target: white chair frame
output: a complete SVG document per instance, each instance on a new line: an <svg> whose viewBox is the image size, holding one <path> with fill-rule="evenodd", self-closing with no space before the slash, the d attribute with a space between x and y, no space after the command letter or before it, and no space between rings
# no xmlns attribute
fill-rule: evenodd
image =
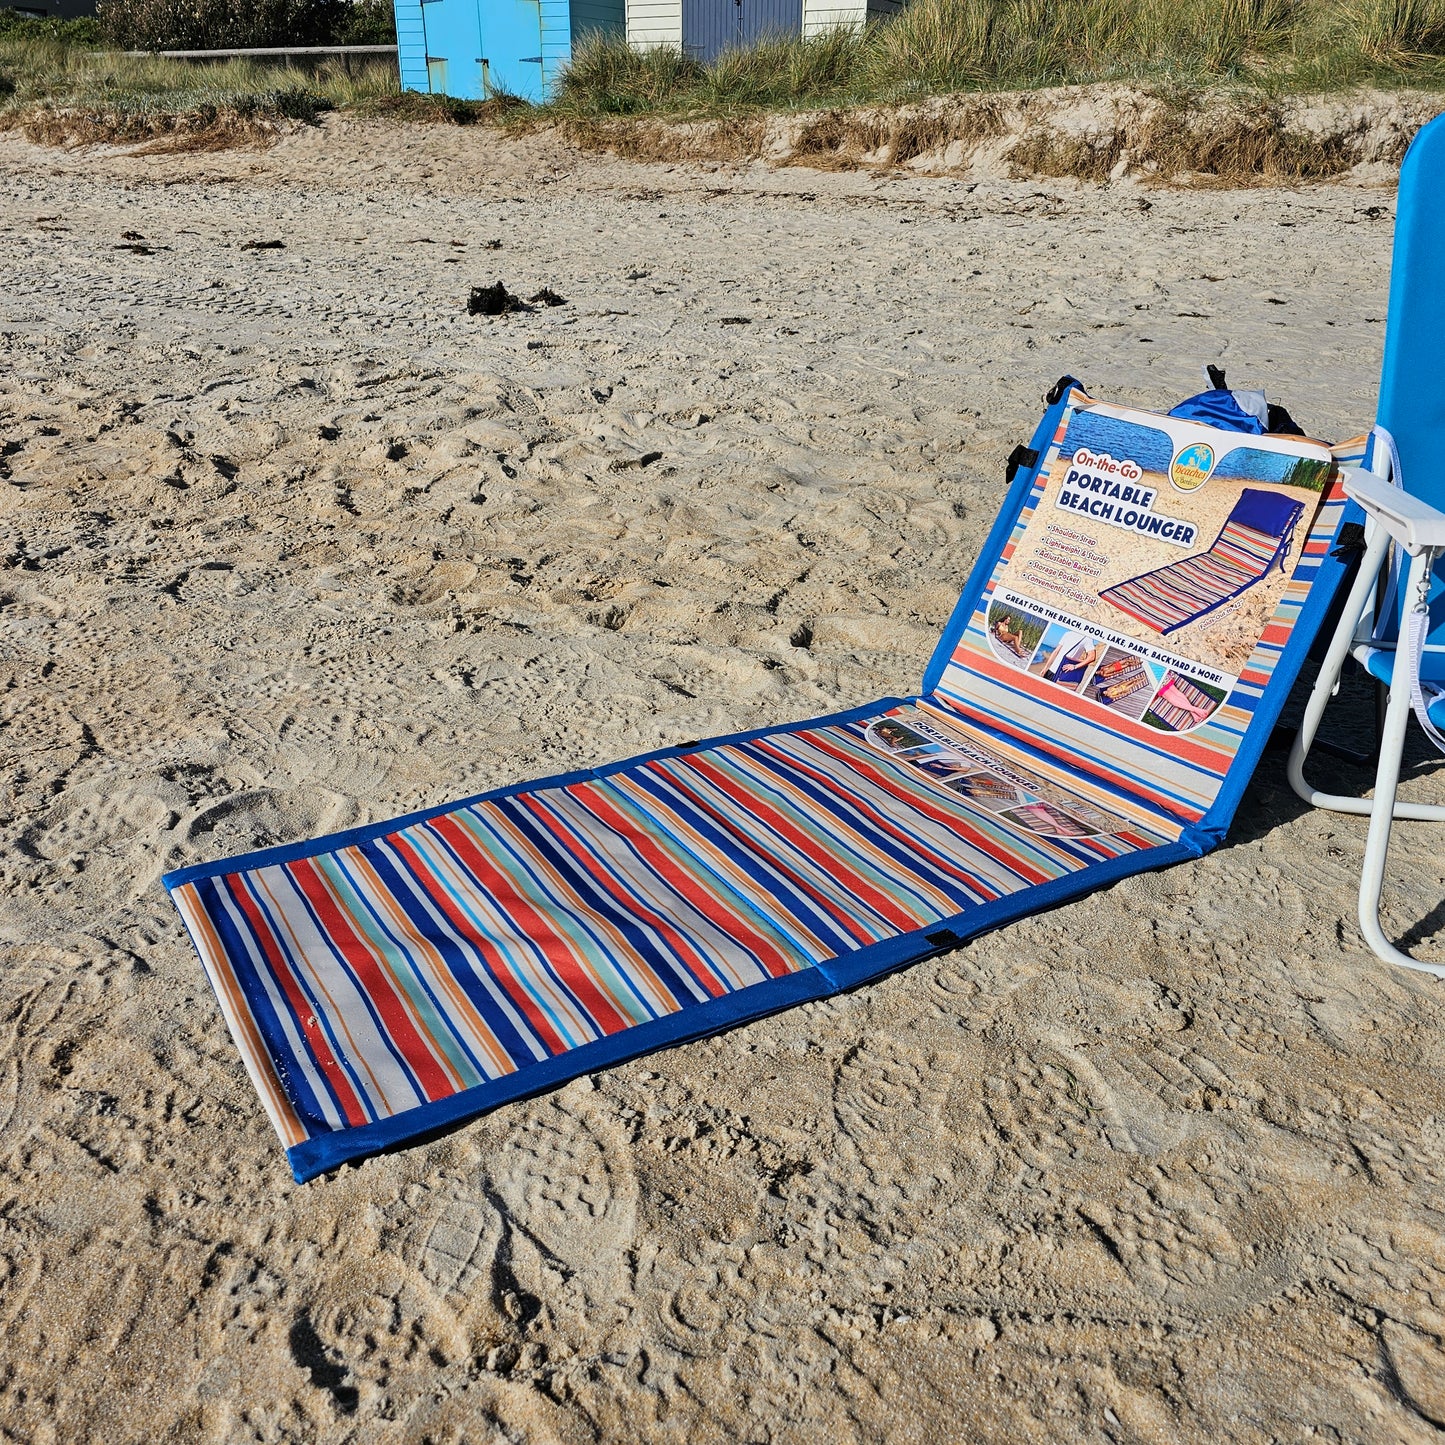
<svg viewBox="0 0 1445 1445"><path fill-rule="evenodd" d="M1422 605L1428 593L1431 568L1437 552L1445 548L1445 515L1390 483L1388 458L1379 460L1382 471L1345 470L1344 489L1366 512L1366 550L1312 692L1287 763L1290 785L1305 802L1322 809L1369 818L1359 897L1359 925L1366 942L1381 960L1445 978L1445 965L1416 960L1386 939L1380 920L1380 901L1393 820L1445 822L1445 806L1397 801L1397 794L1405 733L1412 706L1412 664L1402 632L1379 744L1378 765L1373 799L1326 793L1313 789L1302 773L1328 701L1336 694L1345 659L1352 654L1361 661L1372 643L1378 582L1395 546L1408 558L1405 595L1407 608Z"/></svg>

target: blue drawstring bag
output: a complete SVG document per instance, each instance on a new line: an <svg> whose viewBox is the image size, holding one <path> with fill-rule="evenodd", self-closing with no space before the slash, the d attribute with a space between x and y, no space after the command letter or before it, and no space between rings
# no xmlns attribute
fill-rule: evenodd
<svg viewBox="0 0 1445 1445"><path fill-rule="evenodd" d="M1204 369L1211 388L1183 401L1167 413L1172 417L1190 420L1252 435L1260 435L1270 432L1300 435L1301 431L1284 408L1268 402L1262 390L1231 390L1226 387L1224 372L1219 367L1208 366Z"/></svg>
<svg viewBox="0 0 1445 1445"><path fill-rule="evenodd" d="M1241 400L1258 398L1262 408L1264 404L1263 392L1246 393L1242 396L1227 389L1214 388L1195 395L1176 405L1168 414L1172 417L1190 420L1226 429L1260 436L1267 430L1264 421L1252 409L1247 410L1240 404Z"/></svg>

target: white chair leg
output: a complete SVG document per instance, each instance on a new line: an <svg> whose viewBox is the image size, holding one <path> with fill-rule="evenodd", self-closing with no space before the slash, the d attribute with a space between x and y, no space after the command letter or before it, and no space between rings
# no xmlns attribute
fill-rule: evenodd
<svg viewBox="0 0 1445 1445"><path fill-rule="evenodd" d="M1352 796L1324 793L1313 788L1304 777L1303 768L1318 731L1322 715L1335 690L1359 622L1371 600L1377 578L1389 547L1389 535L1377 527L1370 541L1313 688L1288 759L1287 774L1292 789L1304 801L1318 808L1359 816L1373 816L1375 800ZM1417 821L1445 821L1445 806L1397 802L1392 817Z"/></svg>
<svg viewBox="0 0 1445 1445"><path fill-rule="evenodd" d="M1411 711L1408 680L1397 671L1391 688L1382 737L1374 797L1371 806L1359 897L1359 923L1366 942L1381 960L1445 978L1445 965L1419 962L1389 943L1382 930L1379 913L1385 866L1393 820L1408 815L1395 803L1406 730ZM1424 555L1411 558L1408 596L1414 596L1420 572L1428 563Z"/></svg>

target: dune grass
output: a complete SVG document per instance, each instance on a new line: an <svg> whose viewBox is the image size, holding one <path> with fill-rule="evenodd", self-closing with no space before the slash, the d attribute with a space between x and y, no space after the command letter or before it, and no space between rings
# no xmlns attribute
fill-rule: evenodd
<svg viewBox="0 0 1445 1445"><path fill-rule="evenodd" d="M614 37L590 36L578 46L551 108L571 116L608 116L887 103L949 93L1012 90L1109 80L1208 88L1238 83L1265 91L1330 92L1366 85L1439 87L1445 80L1445 0L916 0L900 13L860 30L776 40L725 54L706 67L669 49L636 52Z"/></svg>
<svg viewBox="0 0 1445 1445"><path fill-rule="evenodd" d="M263 138L332 110L455 123L532 124L555 120L574 130L633 117L721 117L745 126L768 111L892 105L944 94L1012 91L1104 80L1194 96L1230 90L1246 104L1288 93L1331 93L1362 86L1445 88L1445 0L915 0L896 15L857 30L838 30L810 38L780 38L723 54L707 66L670 48L635 51L617 37L583 37L551 100L537 108L503 98L480 104L401 93L391 65L305 69L250 63L196 64L94 51L93 21L67 35L65 26L0 21L0 128L19 126L36 139L75 143L104 139L202 147Z"/></svg>
<svg viewBox="0 0 1445 1445"><path fill-rule="evenodd" d="M337 109L361 110L397 101L400 92L394 66L386 64L355 65L349 72L334 62L312 69L236 60L201 64L96 50L37 26L34 30L0 29L0 129L20 128L33 139L72 144L93 141L158 141L176 148L204 148L272 137L288 121L313 121L324 112Z"/></svg>

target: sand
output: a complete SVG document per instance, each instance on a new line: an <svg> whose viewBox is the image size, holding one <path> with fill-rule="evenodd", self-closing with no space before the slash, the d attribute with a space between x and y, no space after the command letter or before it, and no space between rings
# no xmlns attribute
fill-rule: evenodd
<svg viewBox="0 0 1445 1445"><path fill-rule="evenodd" d="M630 165L476 131L330 124L259 153L145 157L0 144L6 275L0 286L0 735L5 750L0 1077L0 1439L23 1441L673 1442L1431 1440L1445 1417L1445 986L1377 964L1351 922L1364 825L1298 806L1270 752L1221 851L1019 924L869 988L616 1069L310 1186L295 1187L158 877L168 868L357 823L649 747L809 715L913 688L1002 496L1002 464L1065 369L1111 400L1159 406L1197 389L1202 361L1275 391L1314 435L1343 437L1368 422L1383 328L1393 193L1354 183L1285 194ZM1401 824L1386 926L1440 957L1442 850L1428 828ZM547 284L569 304L491 321L464 312L469 288L499 279L523 297ZM1445 801L1440 777L1413 752L1412 796ZM1357 737L1368 707L1357 687L1342 702Z"/></svg>

